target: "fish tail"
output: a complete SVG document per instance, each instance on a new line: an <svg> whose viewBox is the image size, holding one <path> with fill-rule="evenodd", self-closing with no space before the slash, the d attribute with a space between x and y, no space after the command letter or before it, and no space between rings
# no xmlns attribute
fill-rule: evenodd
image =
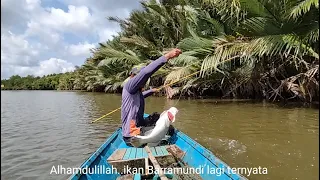
<svg viewBox="0 0 320 180"><path fill-rule="evenodd" d="M146 144L142 141L144 140L137 137L132 137L130 143L135 147L139 147L143 145L144 144Z"/></svg>

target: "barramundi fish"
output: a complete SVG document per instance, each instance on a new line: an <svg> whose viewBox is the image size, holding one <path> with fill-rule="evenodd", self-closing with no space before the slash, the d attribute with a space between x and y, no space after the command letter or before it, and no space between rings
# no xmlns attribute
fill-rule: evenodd
<svg viewBox="0 0 320 180"><path fill-rule="evenodd" d="M171 108L163 112L160 116L156 123L155 127L151 131L149 134L142 136L138 135L133 137L132 136L131 143L134 147L139 147L143 145L144 144L154 144L160 142L166 135L168 131L170 125L175 121L175 117L178 112L178 109L174 107L171 107Z"/></svg>

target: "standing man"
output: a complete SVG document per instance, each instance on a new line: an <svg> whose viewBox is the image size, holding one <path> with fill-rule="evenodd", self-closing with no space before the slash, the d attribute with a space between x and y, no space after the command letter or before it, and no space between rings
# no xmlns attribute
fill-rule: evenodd
<svg viewBox="0 0 320 180"><path fill-rule="evenodd" d="M144 109L145 103L144 98L145 98L156 92L156 89L152 89L145 91L142 91L148 79L169 60L180 55L182 50L176 48L172 50L163 56L154 61L147 66L142 68L139 70L135 68L130 72L130 78L128 82L124 85L122 93L121 117L122 121L122 132L124 140L128 145L132 136L140 135L141 131L140 130L141 128L136 126L138 125L145 124L143 116L144 114Z"/></svg>

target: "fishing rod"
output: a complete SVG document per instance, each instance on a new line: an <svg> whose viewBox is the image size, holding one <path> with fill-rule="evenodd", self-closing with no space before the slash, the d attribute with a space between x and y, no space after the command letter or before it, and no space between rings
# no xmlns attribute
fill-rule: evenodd
<svg viewBox="0 0 320 180"><path fill-rule="evenodd" d="M184 79L188 79L187 78L195 75L199 73L200 72L202 71L200 70L196 72L195 72L184 77L173 82L162 86L158 88L157 87L157 91L158 91L168 86L170 86ZM93 121L90 123L93 123L100 120L109 115L121 109L121 107L118 108L108 113ZM240 57L241 56L235 56L233 57L232 57L228 59L224 60L224 62Z"/></svg>
<svg viewBox="0 0 320 180"><path fill-rule="evenodd" d="M164 85L156 89L158 91L164 88L172 85L184 79L186 79L199 73L201 71L196 71L198 72L195 72L186 76L171 83L167 84ZM121 109L121 107L118 108L106 114L95 120L90 123L92 123L96 122L113 113Z"/></svg>

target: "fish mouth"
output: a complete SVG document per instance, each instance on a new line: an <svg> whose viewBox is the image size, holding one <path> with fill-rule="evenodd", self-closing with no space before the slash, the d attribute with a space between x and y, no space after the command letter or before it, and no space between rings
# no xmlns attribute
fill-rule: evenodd
<svg viewBox="0 0 320 180"><path fill-rule="evenodd" d="M175 107L172 107L168 110L175 115L180 111Z"/></svg>
<svg viewBox="0 0 320 180"><path fill-rule="evenodd" d="M175 121L176 117L176 114L180 111L175 107L171 107L168 111L167 109L167 113L169 121L172 123Z"/></svg>
<svg viewBox="0 0 320 180"><path fill-rule="evenodd" d="M172 122L174 120L175 116L174 114L173 116L173 113L169 111L167 113L169 121Z"/></svg>

